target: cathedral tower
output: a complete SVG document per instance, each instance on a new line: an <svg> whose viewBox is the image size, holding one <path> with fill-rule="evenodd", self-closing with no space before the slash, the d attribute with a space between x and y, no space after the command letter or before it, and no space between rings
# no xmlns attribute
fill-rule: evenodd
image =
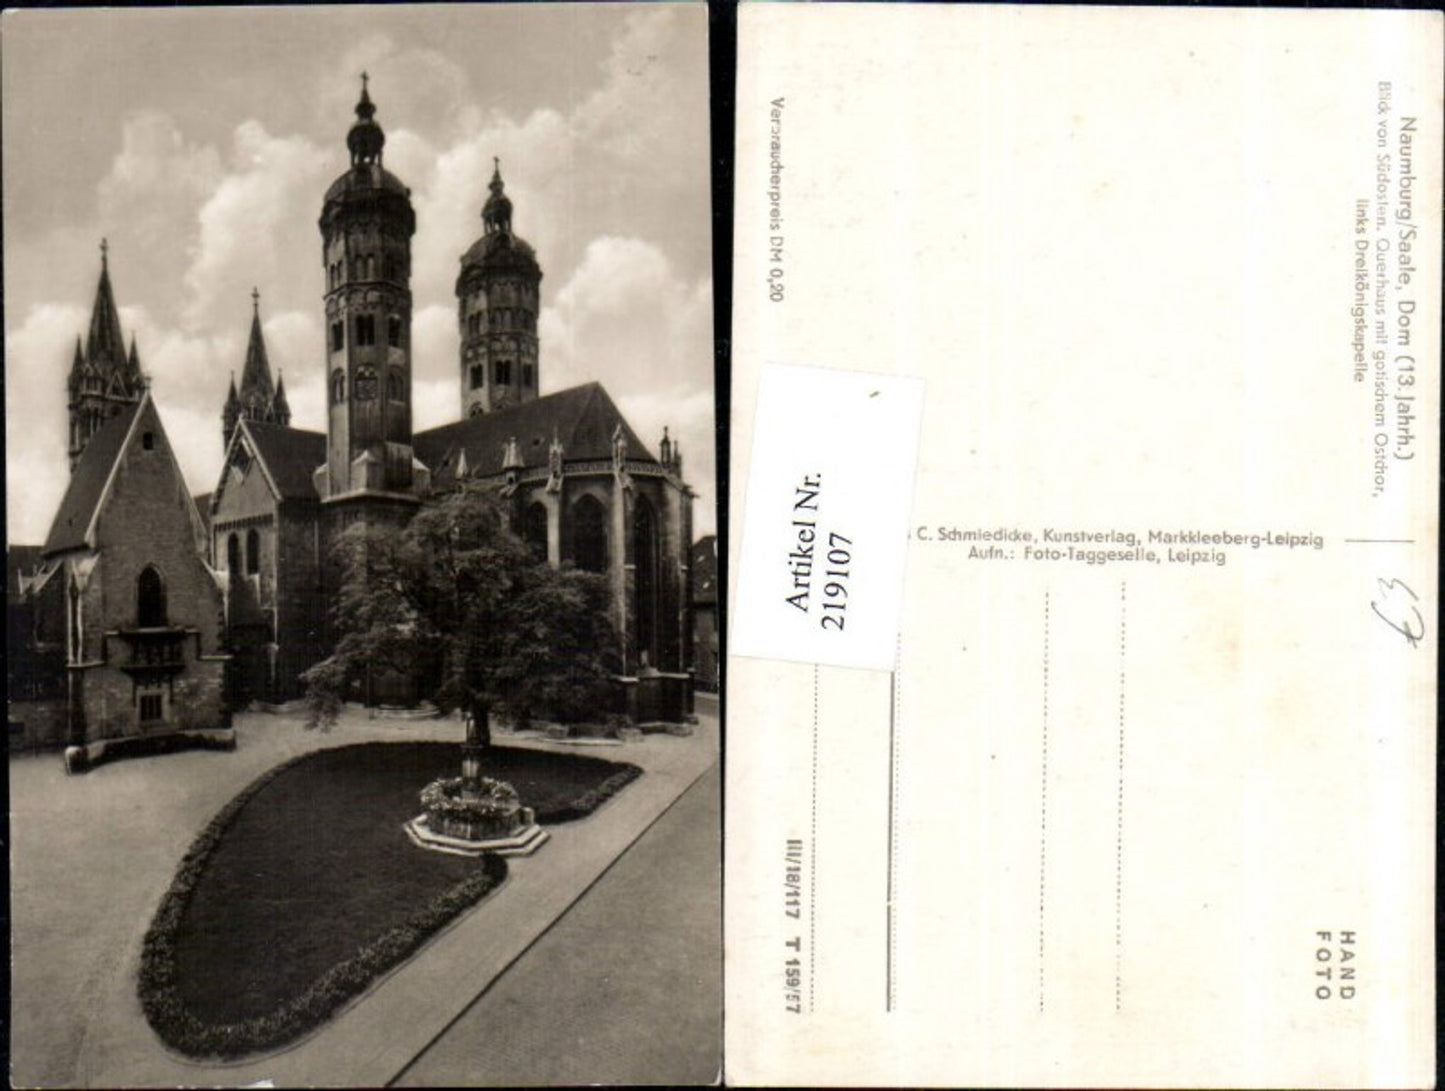
<svg viewBox="0 0 1445 1091"><path fill-rule="evenodd" d="M233 378L223 415L224 446L228 446L239 419L245 419L289 426L290 412L283 386L279 381L273 386L259 315L259 292L253 288L253 315L247 351L242 373L242 383L238 393Z"/></svg>
<svg viewBox="0 0 1445 1091"><path fill-rule="evenodd" d="M127 354L108 272L108 245L101 240L102 266L84 351L78 338L69 377L69 459L72 472L90 439L105 421L119 413L125 406L139 402L145 386L134 341Z"/></svg>
<svg viewBox="0 0 1445 1091"><path fill-rule="evenodd" d="M376 122L363 73L363 87L347 142L352 165L327 190L320 222L326 280L328 443L324 480L317 481L323 499L410 493L413 482L410 333L412 300L409 287L410 239L416 229L409 189L382 167L383 131Z"/></svg>
<svg viewBox="0 0 1445 1091"><path fill-rule="evenodd" d="M464 254L455 290L459 301L461 406L465 417L535 399L538 395L539 381L537 325L541 272L532 247L512 232L512 203L505 194L498 161L494 160L494 173L489 188L491 193L482 210L484 233Z"/></svg>

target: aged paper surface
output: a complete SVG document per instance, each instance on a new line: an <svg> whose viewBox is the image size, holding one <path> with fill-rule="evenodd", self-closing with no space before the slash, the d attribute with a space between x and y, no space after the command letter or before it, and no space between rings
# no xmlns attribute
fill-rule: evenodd
<svg viewBox="0 0 1445 1091"><path fill-rule="evenodd" d="M735 655L730 659L727 782L727 1072L730 1083L1237 1086L1424 1086L1433 1081L1433 898L1442 22L1438 13L755 5L740 10L731 554L764 540L814 603L825 593L819 556L797 577L795 527L744 525L756 490L792 497L794 466L750 465L760 384L774 364L922 378L923 407L917 436L852 434L862 450L917 443L903 578L893 671ZM823 527L856 488L846 475L826 479L808 512ZM849 587L883 578L862 552L847 558ZM830 402L794 398L800 438Z"/></svg>

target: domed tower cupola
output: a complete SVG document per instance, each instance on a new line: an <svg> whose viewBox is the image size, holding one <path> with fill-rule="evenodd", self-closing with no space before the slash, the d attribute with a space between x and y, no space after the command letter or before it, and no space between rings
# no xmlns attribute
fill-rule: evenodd
<svg viewBox="0 0 1445 1091"><path fill-rule="evenodd" d="M490 193L482 208L483 234L463 255L455 292L459 300L461 401L464 414L472 415L536 399L540 385L537 327L541 270L532 247L512 231L513 204L506 194L497 159L489 186Z"/></svg>
<svg viewBox="0 0 1445 1091"><path fill-rule="evenodd" d="M355 108L356 119L346 136L351 165L328 189L319 223L326 276L328 433L328 453L323 498L373 493L408 494L412 486L410 325L412 313L410 278L410 240L416 229L409 188L382 167L383 134L363 72L361 96Z"/></svg>
<svg viewBox="0 0 1445 1091"><path fill-rule="evenodd" d="M361 97L355 108L357 119L348 134L347 140L353 167L375 163L379 165L385 140L384 132L374 120L376 109L369 96L368 86L369 76L363 72Z"/></svg>
<svg viewBox="0 0 1445 1091"><path fill-rule="evenodd" d="M483 208L482 216L484 224L484 233L489 234L498 231L511 232L512 203L504 191L504 184L500 174L499 159L494 157L494 173L489 184L490 195Z"/></svg>

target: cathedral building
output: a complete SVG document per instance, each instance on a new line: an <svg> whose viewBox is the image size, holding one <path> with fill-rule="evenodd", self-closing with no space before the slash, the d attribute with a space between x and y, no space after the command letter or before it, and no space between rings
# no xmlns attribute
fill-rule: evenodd
<svg viewBox="0 0 1445 1091"><path fill-rule="evenodd" d="M326 433L291 428L282 383L273 385L257 308L239 390L233 385L223 408L224 469L208 504L211 564L225 575L228 644L235 656L232 701L281 701L301 695L300 674L329 651L328 608L340 575L330 560L330 542L353 523L404 523L428 497L470 479L490 485L504 502L514 529L552 564L570 563L608 577L619 644L618 707L642 722L679 720L691 710L692 627L688 575L692 493L683 480L681 453L665 431L655 455L641 441L598 381L543 395L537 331L542 271L533 248L513 230L513 207L496 162L481 211L482 234L462 250L456 286L460 343L457 369L462 419L418 433L412 427L411 240L417 225L408 187L382 165L385 140L365 80L346 143L350 164L325 192L319 221L325 282ZM413 696L404 685L369 696L398 702Z"/></svg>
<svg viewBox="0 0 1445 1091"><path fill-rule="evenodd" d="M428 498L472 480L494 489L515 530L541 559L605 575L618 642L615 709L641 724L681 722L692 710L693 625L689 573L693 493L683 481L681 451L665 431L654 454L636 434L599 381L544 394L537 330L542 270L534 249L518 235L498 162L481 206L481 236L461 246L457 280L459 420L421 432L412 429L411 241L417 225L408 187L382 166L385 139L365 79L346 143L350 163L323 195L319 224L324 271L326 431L295 429L281 376L272 377L256 290L239 388L233 375L221 409L224 466L213 493L192 499L142 371L135 343L124 344L104 243L99 283L85 343L77 342L68 380L70 482L43 547L11 547L7 556L11 744L66 746L67 767L81 770L112 748L142 749L182 740L234 746L230 709L294 699L305 691L301 675L335 646L329 610L341 583L330 545L349 525L406 523ZM364 696L374 702L413 702L421 695L418 678L377 679Z"/></svg>

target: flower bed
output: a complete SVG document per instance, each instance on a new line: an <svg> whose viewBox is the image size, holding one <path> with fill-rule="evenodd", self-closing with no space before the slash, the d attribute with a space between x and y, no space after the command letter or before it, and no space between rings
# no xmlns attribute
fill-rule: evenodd
<svg viewBox="0 0 1445 1091"><path fill-rule="evenodd" d="M427 785L419 795L426 814L428 828L436 833L473 841L509 837L534 823L532 809L522 807L518 794L511 784L485 776L470 784L463 776L438 779Z"/></svg>
<svg viewBox="0 0 1445 1091"><path fill-rule="evenodd" d="M458 747L440 743L376 743L321 750L283 763L254 781L214 817L188 850L144 940L139 985L141 1004L153 1028L169 1046L191 1057L234 1058L283 1046L322 1023L464 910L496 888L506 876L506 861L496 857L465 858L418 851L402 832L402 823L416 814L417 786L457 768ZM488 769L506 777L537 810L540 822L565 822L589 813L641 772L635 767L587 758L497 747L487 753Z"/></svg>

